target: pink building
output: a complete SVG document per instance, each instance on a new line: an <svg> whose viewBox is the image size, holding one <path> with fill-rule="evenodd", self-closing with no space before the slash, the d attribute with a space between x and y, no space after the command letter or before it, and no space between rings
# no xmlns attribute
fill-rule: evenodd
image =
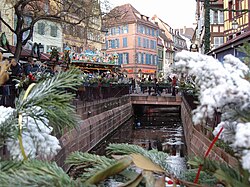
<svg viewBox="0 0 250 187"><path fill-rule="evenodd" d="M116 7L112 10L110 12L107 17L104 18L104 23L108 31L106 37L106 52L108 55L117 56L117 60L118 64L121 64L123 71L127 71L129 77L138 78L138 77L151 75L153 78L156 74L157 70L158 59L157 52L157 38L159 34L159 29L157 25L152 23L147 16L140 14L131 4L126 4L121 6Z"/></svg>

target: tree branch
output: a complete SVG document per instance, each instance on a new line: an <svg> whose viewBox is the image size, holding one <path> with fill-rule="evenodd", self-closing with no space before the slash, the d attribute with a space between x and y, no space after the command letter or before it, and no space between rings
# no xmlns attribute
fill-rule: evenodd
<svg viewBox="0 0 250 187"><path fill-rule="evenodd" d="M11 30L11 32L15 33L15 31L2 17L1 15L0 17L0 21L7 27L9 27L7 28Z"/></svg>

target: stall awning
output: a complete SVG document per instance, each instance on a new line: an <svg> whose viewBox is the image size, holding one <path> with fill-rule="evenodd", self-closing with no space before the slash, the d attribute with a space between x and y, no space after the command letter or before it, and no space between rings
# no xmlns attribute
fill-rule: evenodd
<svg viewBox="0 0 250 187"><path fill-rule="evenodd" d="M20 57L22 60L22 58L26 58L31 57L31 56L35 58L38 58L37 54L32 55L34 56L31 55L31 50L23 48L22 49ZM41 54L40 60L43 61L49 61L50 59L50 54L43 53L39 53ZM16 48L15 46L14 46L10 46L11 53L13 53L14 55Z"/></svg>

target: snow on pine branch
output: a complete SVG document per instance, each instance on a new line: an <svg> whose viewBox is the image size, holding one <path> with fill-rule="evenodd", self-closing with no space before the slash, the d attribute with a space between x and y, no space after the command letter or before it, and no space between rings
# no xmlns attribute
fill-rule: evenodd
<svg viewBox="0 0 250 187"><path fill-rule="evenodd" d="M238 107L242 110L248 107L250 103L250 85L248 81L244 79L244 75L249 71L248 67L238 59L230 55L226 56L224 62L222 63L210 56L203 55L198 53L194 53L186 51L178 53L176 57L177 61L176 65L177 69L187 73L195 76L195 81L196 85L200 90L199 101L200 99L200 104L197 109L192 112L194 112L194 116L193 120L195 124L203 123L204 117L213 117L214 112L218 109L222 110L229 107L233 108Z"/></svg>
<svg viewBox="0 0 250 187"><path fill-rule="evenodd" d="M220 124L215 129L213 133L216 135L222 126L224 129L220 137L223 141L230 143L233 148L241 155L241 160L243 168L248 170L250 173L250 118L245 118L250 112L250 83L244 78L249 72L249 68L237 58L231 55L226 55L222 63L210 56L204 55L197 53L184 51L177 54L176 59L177 59L176 66L177 69L182 72L195 77L195 83L199 90L199 105L193 112L193 120L194 124L202 124L206 119L208 117L212 118L215 111L220 111L222 114L222 119Z"/></svg>
<svg viewBox="0 0 250 187"><path fill-rule="evenodd" d="M59 144L59 140L54 136L50 135L52 131L52 127L49 126L49 121L43 117L42 121L38 119L35 120L32 118L23 114L23 119L22 136L23 144L25 152L29 157L30 158L38 158L47 159L52 157L56 155L57 153L61 148ZM7 149L8 149L12 158L15 159L22 160L23 158L18 140L18 139L13 137L6 140ZM0 125L4 125L4 121L8 119L15 109L8 107L0 106L0 114L1 112L0 121ZM18 126L18 124L13 124L13 126Z"/></svg>

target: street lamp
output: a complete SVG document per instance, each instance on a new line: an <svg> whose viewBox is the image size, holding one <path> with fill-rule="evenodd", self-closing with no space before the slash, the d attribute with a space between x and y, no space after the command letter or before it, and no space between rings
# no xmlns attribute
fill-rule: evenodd
<svg viewBox="0 0 250 187"><path fill-rule="evenodd" d="M237 21L236 20L235 18L232 23L232 28L233 30L237 30L239 25Z"/></svg>

